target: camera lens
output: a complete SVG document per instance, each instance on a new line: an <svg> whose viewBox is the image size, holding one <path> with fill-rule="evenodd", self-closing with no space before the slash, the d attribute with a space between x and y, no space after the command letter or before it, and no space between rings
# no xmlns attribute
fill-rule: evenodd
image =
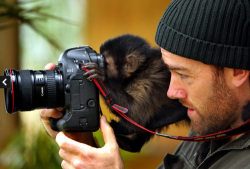
<svg viewBox="0 0 250 169"><path fill-rule="evenodd" d="M21 70L17 71L13 69L6 69L4 73L5 76L10 76L11 82L11 88L4 88L5 98L5 104L7 113L11 114L20 111L28 111L39 108L52 108L63 107L64 103L64 95L63 80L61 72L57 70L47 70L41 71L25 70Z"/></svg>

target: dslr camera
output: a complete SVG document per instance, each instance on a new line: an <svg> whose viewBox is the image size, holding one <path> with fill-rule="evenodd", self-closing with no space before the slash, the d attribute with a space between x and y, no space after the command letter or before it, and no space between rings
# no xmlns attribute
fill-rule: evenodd
<svg viewBox="0 0 250 169"><path fill-rule="evenodd" d="M89 131L91 132L99 129L99 114L100 110L99 103L99 91L93 81L90 81L82 75L86 72L81 68L84 63L91 62L97 63L100 67L104 67L104 58L101 54L97 54L90 46L82 46L80 47L72 48L68 49L61 54L58 61L58 65L55 66L53 70L22 70L6 69L4 73L5 76L10 76L10 88L4 88L5 98L5 105L7 113L13 114L19 111L28 111L40 108L51 108L64 107L64 114L62 118L58 119L51 118L50 121L51 128L56 131L75 132Z"/></svg>

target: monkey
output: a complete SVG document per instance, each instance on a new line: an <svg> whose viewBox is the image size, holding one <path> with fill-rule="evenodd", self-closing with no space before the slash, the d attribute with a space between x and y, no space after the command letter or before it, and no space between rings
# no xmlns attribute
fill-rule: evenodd
<svg viewBox="0 0 250 169"><path fill-rule="evenodd" d="M187 115L187 109L176 100L170 99L167 95L167 93L171 77L171 73L164 64L161 58L161 53L160 48L152 48L147 41L141 37L130 34L125 34L123 35L109 39L100 46L100 52L104 57L105 63L103 68L98 67L96 63L88 63L84 64L84 68L92 69L83 74L90 80L94 78L98 78L102 80L115 104L128 108L127 116L144 127L159 132L168 125L188 118ZM111 109L112 113L119 117L119 121L111 120L110 125L114 130L117 141L120 148L132 152L139 152L145 143L149 141L153 136L153 134L143 131L123 118L115 111ZM138 133L131 136L126 135L133 133Z"/></svg>

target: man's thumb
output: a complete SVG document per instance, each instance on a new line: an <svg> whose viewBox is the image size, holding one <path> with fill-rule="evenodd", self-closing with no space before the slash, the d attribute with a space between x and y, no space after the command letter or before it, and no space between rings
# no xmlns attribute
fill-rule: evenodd
<svg viewBox="0 0 250 169"><path fill-rule="evenodd" d="M102 134L103 132L103 137L106 145L107 143L110 144L117 144L113 129L112 128L108 123L106 117L103 115L102 115L100 123L100 127Z"/></svg>

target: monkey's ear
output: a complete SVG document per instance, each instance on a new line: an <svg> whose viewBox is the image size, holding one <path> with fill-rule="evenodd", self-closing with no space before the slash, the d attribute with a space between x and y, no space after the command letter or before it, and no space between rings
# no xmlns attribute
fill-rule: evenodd
<svg viewBox="0 0 250 169"><path fill-rule="evenodd" d="M138 66L138 57L135 55L131 54L131 55L126 56L127 63L126 66L127 72L131 73L137 70Z"/></svg>

